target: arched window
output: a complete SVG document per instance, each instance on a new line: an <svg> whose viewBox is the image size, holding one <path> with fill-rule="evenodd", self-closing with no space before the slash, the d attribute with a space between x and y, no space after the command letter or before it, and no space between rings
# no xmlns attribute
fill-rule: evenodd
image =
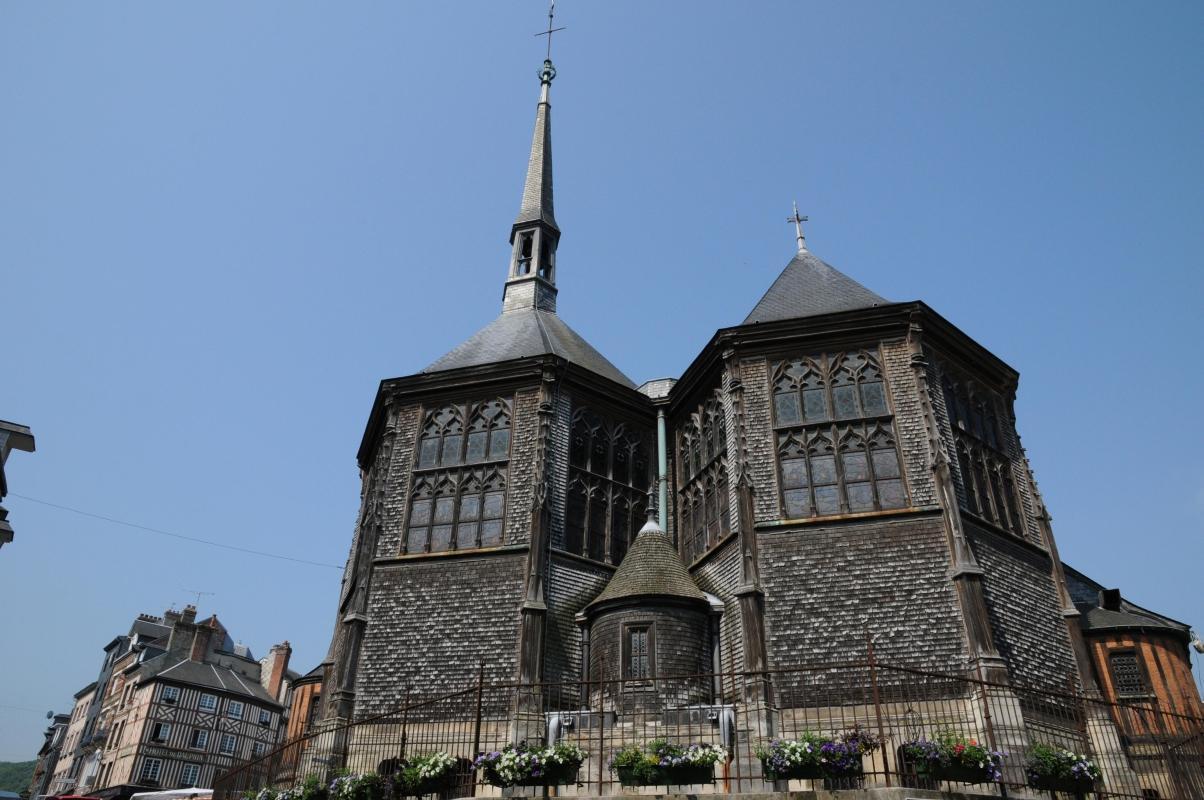
<svg viewBox="0 0 1204 800"><path fill-rule="evenodd" d="M509 455L511 416L511 401L505 397L480 402L449 405L433 409L426 414L416 450L414 476L404 552L412 554L495 546L502 542L507 462Z"/></svg>
<svg viewBox="0 0 1204 800"><path fill-rule="evenodd" d="M419 446L419 453L417 467L423 469L459 464L462 456L463 434L463 425L462 408L455 406L447 406L428 413Z"/></svg>
<svg viewBox="0 0 1204 800"><path fill-rule="evenodd" d="M959 467L965 495L965 504L967 509L973 513L978 513L980 509L977 493L974 482L970 451L968 445L963 442L958 442L957 448Z"/></svg>
<svg viewBox="0 0 1204 800"><path fill-rule="evenodd" d="M729 502L726 466L726 432L725 411L720 395L716 393L706 398L686 416L678 435L678 449L682 463L680 474L678 500L678 540L683 559L690 563L703 556L730 534Z"/></svg>
<svg viewBox="0 0 1204 800"><path fill-rule="evenodd" d="M878 355L868 349L834 354L821 354L780 362L774 367L774 424L777 429L779 474L783 516L789 519L900 508L908 504L888 403L884 378Z"/></svg>
<svg viewBox="0 0 1204 800"><path fill-rule="evenodd" d="M587 554L589 558L600 561L604 560L606 549L608 498L607 486L597 485L591 494L587 533L588 539Z"/></svg>
<svg viewBox="0 0 1204 800"><path fill-rule="evenodd" d="M1022 536L1026 534L1026 515L1018 497L1012 471L1014 462L1008 453L1007 428L1000 425L1001 400L994 391L980 383L952 374L947 365L941 365L941 383L958 456L958 477L962 489L964 509L971 514Z"/></svg>
<svg viewBox="0 0 1204 800"><path fill-rule="evenodd" d="M617 564L625 555L631 539L642 520L632 518L632 512L648 486L648 460L642 434L621 423L611 423L586 407L575 410L570 429L568 498L563 542L564 550L596 560Z"/></svg>
<svg viewBox="0 0 1204 800"><path fill-rule="evenodd" d="M508 459L510 439L510 415L506 404L498 399L480 404L475 408L468 427L464 463L475 463L486 460Z"/></svg>
<svg viewBox="0 0 1204 800"><path fill-rule="evenodd" d="M610 562L619 565L626 554L635 521L631 517L631 510L629 500L620 494L613 499L611 513L611 532L610 541L611 545Z"/></svg>

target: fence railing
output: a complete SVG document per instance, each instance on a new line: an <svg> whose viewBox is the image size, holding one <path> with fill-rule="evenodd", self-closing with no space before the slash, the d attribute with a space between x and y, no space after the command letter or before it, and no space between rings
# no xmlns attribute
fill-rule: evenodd
<svg viewBox="0 0 1204 800"><path fill-rule="evenodd" d="M676 744L724 745L730 759L714 766L714 783L688 786L689 793L742 793L824 788L824 781L769 781L754 748L773 739L799 739L805 734L834 735L857 728L879 737L883 746L863 758L863 777L828 782L828 788L895 786L1037 796L1027 785L1026 764L1034 744L1056 745L1090 757L1104 773L1097 788L1102 798L1204 798L1204 719L1172 713L1155 705L1114 704L1071 691L1019 688L968 675L949 674L878 663L871 660L748 673L656 676L653 680L533 684L489 684L481 680L458 691L434 697L411 696L389 713L341 724L327 723L257 759L241 764L221 775L214 784L215 800L230 800L249 790L293 788L312 776L326 784L338 773L391 772L402 759L441 751L461 760L456 781L444 797L499 796L470 765L476 755L522 741L532 744L571 742L590 754L577 775L578 784L555 787L556 796L591 796L632 793L609 768L610 759L622 748L664 738ZM973 786L934 781L905 757L902 743L945 733L960 734L1004 753L1001 782ZM543 795L543 789L514 789L507 794Z"/></svg>

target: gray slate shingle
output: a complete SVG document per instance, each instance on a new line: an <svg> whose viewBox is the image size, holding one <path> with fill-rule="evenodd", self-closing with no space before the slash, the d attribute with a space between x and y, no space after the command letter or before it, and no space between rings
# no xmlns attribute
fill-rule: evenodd
<svg viewBox="0 0 1204 800"><path fill-rule="evenodd" d="M872 307L890 302L842 273L808 251L801 251L793 258L747 317L743 324L762 323Z"/></svg>
<svg viewBox="0 0 1204 800"><path fill-rule="evenodd" d="M635 384L554 313L531 308L521 308L504 312L474 335L422 371L426 373L497 363L525 357L553 354L601 376L630 388L635 388Z"/></svg>

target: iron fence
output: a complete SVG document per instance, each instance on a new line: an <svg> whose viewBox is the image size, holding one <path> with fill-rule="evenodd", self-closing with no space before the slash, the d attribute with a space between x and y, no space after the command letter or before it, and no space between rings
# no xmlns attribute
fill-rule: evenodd
<svg viewBox="0 0 1204 800"><path fill-rule="evenodd" d="M622 785L608 764L618 750L662 738L678 744L723 745L730 758L714 767L713 783L677 788L688 793L752 793L820 788L902 787L986 792L1016 797L1039 796L1027 787L1025 766L1034 744L1049 744L1087 755L1103 770L1097 796L1139 800L1204 798L1204 719L1176 714L1152 704L1114 704L1073 691L1026 688L984 680L980 674L949 674L873 662L864 661L721 675L659 675L655 679L532 684L477 682L456 692L430 697L410 696L389 713L350 722L329 722L263 756L227 771L215 781L214 800L232 800L248 790L293 788L312 776L325 783L341 772L390 774L405 758L442 751L458 759L458 775L443 797L500 796L502 791L486 784L471 764L476 756L521 741L543 745L564 740L588 752L574 785L506 790L507 796L589 796L642 793ZM860 728L881 740L882 746L863 758L863 776L809 781L769 781L754 748L775 739L797 739L807 734L834 735ZM957 734L1004 753L1001 781L976 786L933 781L908 760L901 746L908 741L944 734Z"/></svg>

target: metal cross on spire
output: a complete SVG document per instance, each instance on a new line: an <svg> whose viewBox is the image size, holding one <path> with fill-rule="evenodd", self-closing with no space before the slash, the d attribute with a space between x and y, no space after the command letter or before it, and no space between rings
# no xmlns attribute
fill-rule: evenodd
<svg viewBox="0 0 1204 800"><path fill-rule="evenodd" d="M567 29L564 27L553 27L555 0L551 0L548 15L548 26L547 30L534 34L536 36L547 36L547 46L546 59L549 63L551 60L552 34Z"/></svg>
<svg viewBox="0 0 1204 800"><path fill-rule="evenodd" d="M806 250L805 236L802 227L802 223L810 219L806 216L800 216L797 202L793 203L793 215L785 220L789 223L794 223L796 230L796 237L799 253Z"/></svg>

